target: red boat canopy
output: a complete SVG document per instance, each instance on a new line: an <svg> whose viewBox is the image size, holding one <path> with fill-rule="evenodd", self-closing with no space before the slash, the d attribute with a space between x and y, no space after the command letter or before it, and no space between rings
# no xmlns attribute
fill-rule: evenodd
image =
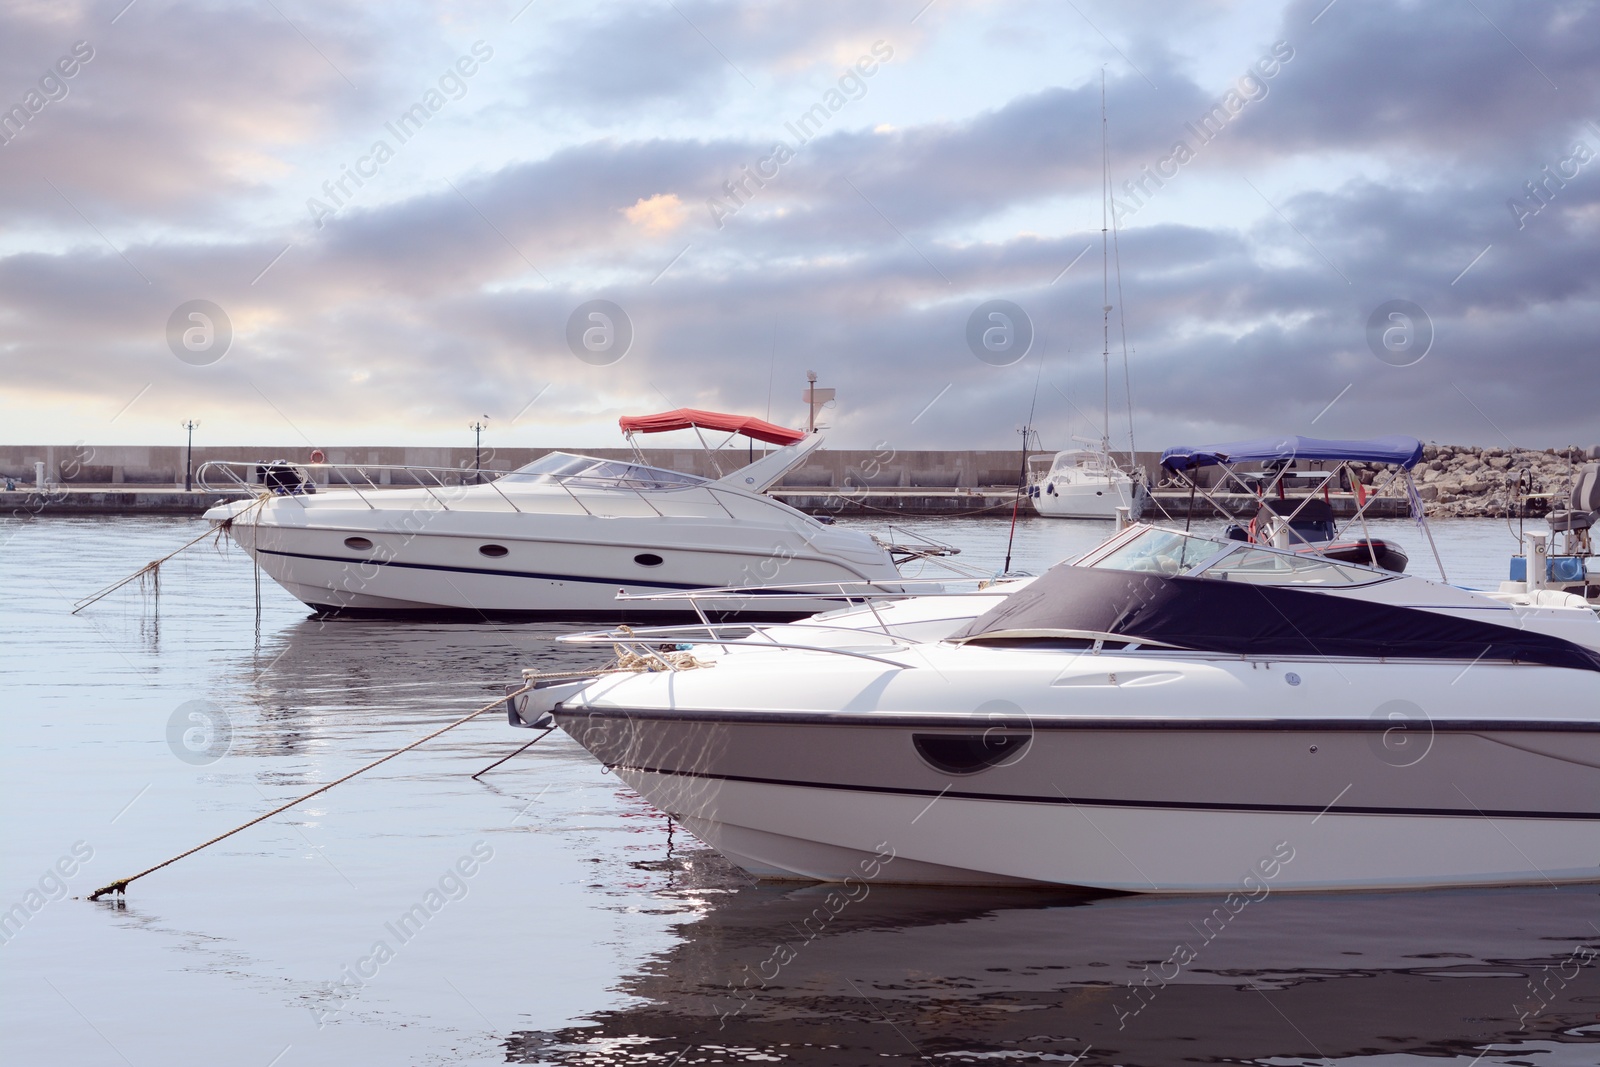
<svg viewBox="0 0 1600 1067"><path fill-rule="evenodd" d="M803 431L786 428L755 418L694 409L683 408L652 415L620 418L618 423L625 434L662 432L695 427L738 433L753 439L776 445L788 445L805 439L808 435Z"/></svg>

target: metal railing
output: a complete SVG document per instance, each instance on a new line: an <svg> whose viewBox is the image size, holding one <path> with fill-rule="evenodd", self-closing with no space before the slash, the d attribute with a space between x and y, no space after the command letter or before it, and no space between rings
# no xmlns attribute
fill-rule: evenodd
<svg viewBox="0 0 1600 1067"><path fill-rule="evenodd" d="M195 474L199 485L206 491L243 489L252 493L280 495L304 504L302 497L324 487L350 489L370 510L379 510L366 495L402 489L422 489L444 510L451 510L441 490L460 503L461 492L487 486L516 513L524 511L496 482L512 472L471 468L454 468L402 465L213 460L203 464ZM631 494L662 518L668 516L646 493L687 495L701 493L733 521L738 518L721 498L724 494L742 502L765 499L736 488L705 482L677 486L643 487L628 484L625 479L607 479L581 474L569 479L547 474L529 485L557 485L582 511L591 516L603 515L590 505L599 501L599 494L590 494L587 504L568 482L575 482L579 488ZM395 473L404 474L406 481L396 482Z"/></svg>
<svg viewBox="0 0 1600 1067"><path fill-rule="evenodd" d="M1284 466L1264 477L1253 478L1228 463L1218 463L1223 475L1219 486L1202 487L1190 471L1173 470L1188 486L1192 498L1196 492L1226 518L1234 522L1248 521L1251 516L1234 514L1220 499L1230 480L1238 485L1248 501L1258 506L1283 484L1285 478L1314 474L1326 474L1318 488L1326 492L1341 473L1347 477L1357 501L1356 512L1341 525L1336 523L1335 539L1351 536L1350 531L1358 525L1371 553L1372 536L1367 525L1367 511L1392 488L1400 499L1406 500L1414 520L1426 538L1439 571L1441 581L1448 583L1445 568L1428 524L1420 494L1409 470L1395 464L1385 464L1383 480L1368 491L1363 487L1364 498L1354 490L1359 478L1350 460L1337 460L1333 470L1308 472L1292 471ZM1314 489L1299 501L1291 514L1277 516L1277 521L1285 525L1291 523L1317 497ZM1375 552L1370 562L1374 568L1378 567Z"/></svg>
<svg viewBox="0 0 1600 1067"><path fill-rule="evenodd" d="M900 670L914 669L916 665L852 648L803 644L774 637L767 628L745 624L722 624L703 622L702 624L636 628L620 627L609 630L564 635L556 639L558 643L576 645L610 645L622 648L641 658L661 662L661 670L674 671L679 668L657 648L651 647L654 642L677 644L689 639L728 650L728 645L738 643L744 647L788 651L819 652L882 663ZM914 647L919 642L886 632L862 631L847 627L799 623L783 624L789 629L807 628L831 632L869 633L896 651Z"/></svg>

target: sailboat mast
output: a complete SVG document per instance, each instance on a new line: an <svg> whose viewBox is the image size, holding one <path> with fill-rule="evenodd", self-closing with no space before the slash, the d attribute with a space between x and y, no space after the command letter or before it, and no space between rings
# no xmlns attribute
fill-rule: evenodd
<svg viewBox="0 0 1600 1067"><path fill-rule="evenodd" d="M1109 456L1109 315L1112 308L1109 302L1109 232L1108 221L1111 190L1110 184L1105 72L1102 68L1102 211L1103 339L1103 422L1101 445L1102 454Z"/></svg>

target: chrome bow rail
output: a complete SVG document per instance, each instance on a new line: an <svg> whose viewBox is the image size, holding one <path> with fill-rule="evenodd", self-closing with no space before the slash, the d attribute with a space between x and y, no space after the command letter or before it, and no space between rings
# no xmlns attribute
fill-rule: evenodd
<svg viewBox="0 0 1600 1067"><path fill-rule="evenodd" d="M197 470L197 480L204 491L243 490L262 495L280 495L304 503L301 498L325 488L350 489L371 511L378 508L368 496L403 489L423 489L444 510L451 510L450 501L460 502L464 493L479 488L491 489L513 512L525 512L496 482L512 472L486 469L344 463L298 463L283 460L261 461L211 460ZM721 498L750 499L740 490L705 482L682 486L655 488L633 486L623 479L610 480L581 475L571 479L548 476L533 484L558 486L581 509L591 516L603 514L591 506L603 498L598 494L587 494L588 503L572 487L612 491L637 497L659 516L667 515L650 498L649 493L691 494L702 491L731 519L738 519Z"/></svg>
<svg viewBox="0 0 1600 1067"><path fill-rule="evenodd" d="M581 632L557 637L557 643L584 646L609 645L623 649L642 660L660 662L660 670L680 670L671 660L671 653L688 650L684 646L691 642L720 647L726 652L731 644L768 649L820 652L883 663L898 669L912 669L912 665L852 647L807 644L781 639L768 632L769 628L750 624L721 624L707 622L700 624L688 624L636 628L621 626L609 630ZM847 632L872 637L874 645L886 644L897 650L909 649L918 642L886 632L866 631L814 623L797 622L783 625L783 629L807 629L836 633Z"/></svg>

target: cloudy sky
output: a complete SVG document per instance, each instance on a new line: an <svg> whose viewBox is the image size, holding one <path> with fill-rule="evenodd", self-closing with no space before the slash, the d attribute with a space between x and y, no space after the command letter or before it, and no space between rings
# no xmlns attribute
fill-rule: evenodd
<svg viewBox="0 0 1600 1067"><path fill-rule="evenodd" d="M839 391L829 440L839 447L1011 447L1032 403L1046 446L1097 433L1102 415L1102 75L1119 255L1110 262L1113 439L1125 448L1124 329L1136 440L1142 449L1269 432L1335 436L1406 432L1437 441L1546 446L1600 441L1600 6L1500 0L1245 2L1058 0L451 2L10 0L0 23L0 434L7 443L177 443L190 417L207 443L470 444L469 421L489 416L489 441L509 445L615 445L617 415L696 405L801 422L805 371ZM987 318L992 300L1010 301L1028 321Z"/></svg>

